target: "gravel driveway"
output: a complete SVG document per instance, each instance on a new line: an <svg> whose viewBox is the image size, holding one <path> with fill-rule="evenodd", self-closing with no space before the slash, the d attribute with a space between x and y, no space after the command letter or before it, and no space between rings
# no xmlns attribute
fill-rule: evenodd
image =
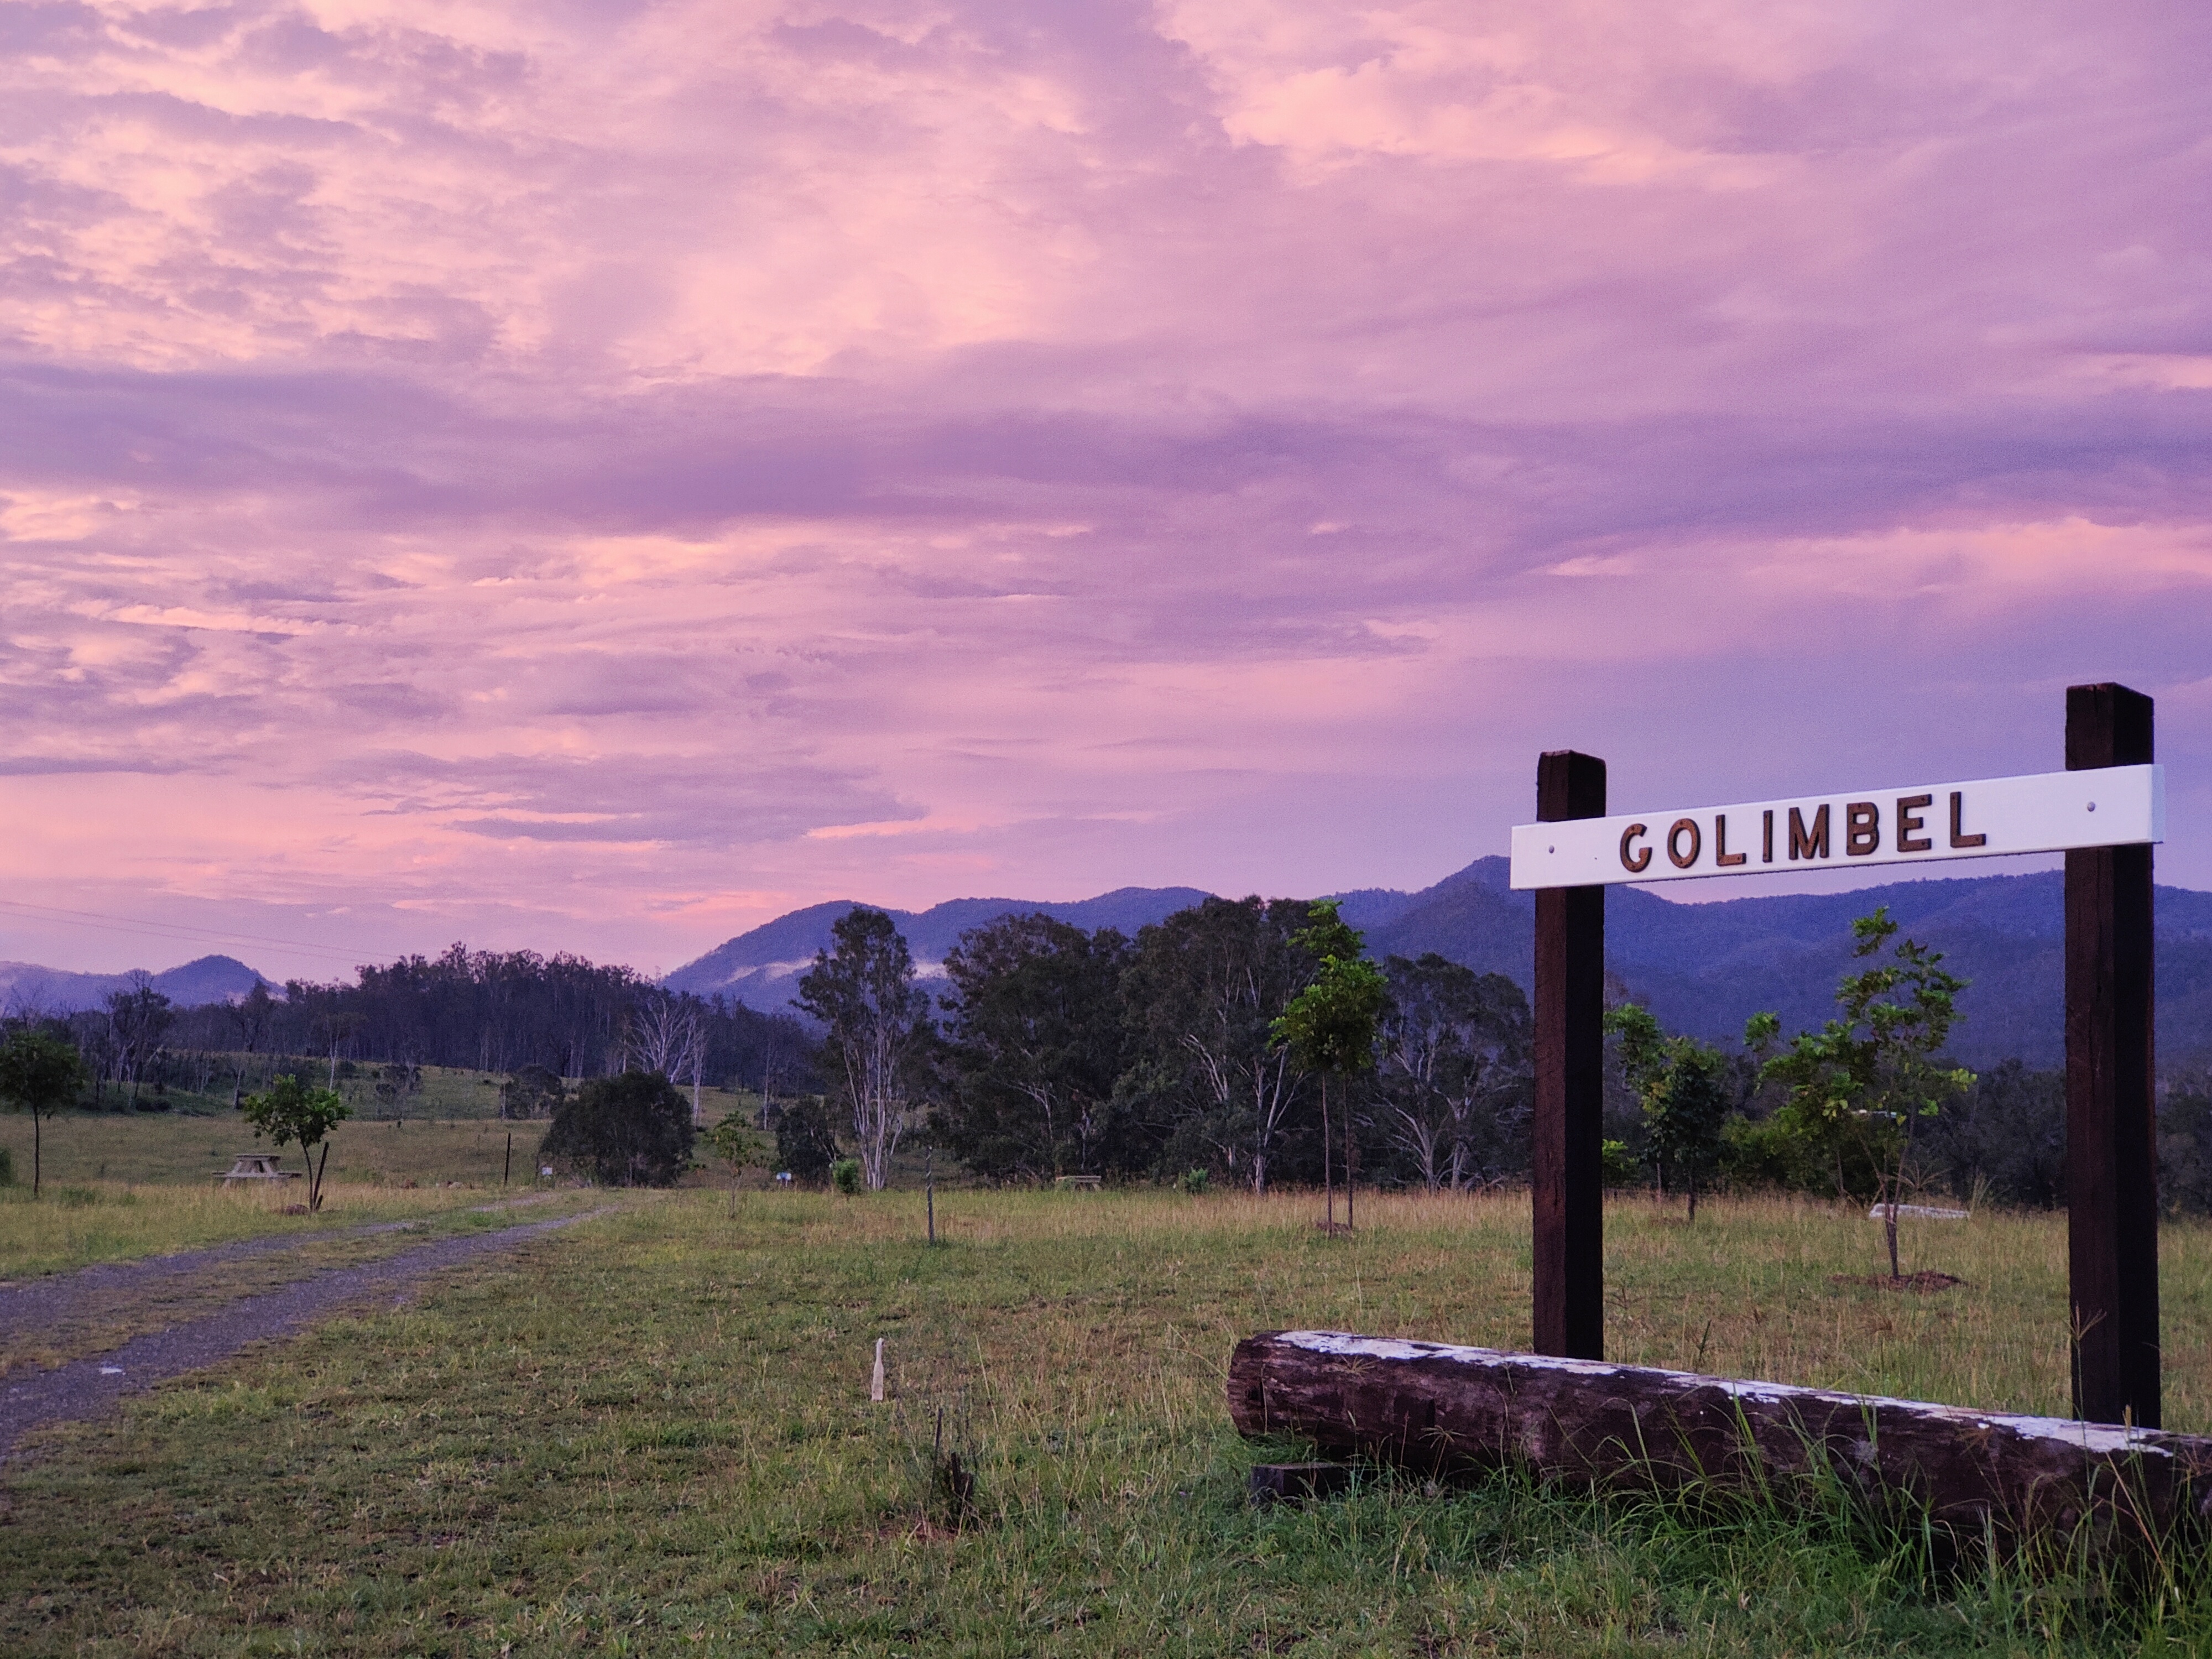
<svg viewBox="0 0 2212 1659"><path fill-rule="evenodd" d="M0 1383L0 1462L15 1456L15 1446L27 1432L48 1423L88 1419L112 1408L122 1395L226 1358L249 1343L288 1335L343 1304L387 1291L403 1291L425 1276L609 1212L603 1210L438 1241L358 1267L336 1268L236 1303L216 1313L133 1340L110 1352ZM152 1279L304 1242L295 1237L280 1241L253 1240L149 1262L85 1269L60 1281L45 1281L0 1293L0 1322L33 1320L61 1305L56 1297L90 1284Z"/></svg>

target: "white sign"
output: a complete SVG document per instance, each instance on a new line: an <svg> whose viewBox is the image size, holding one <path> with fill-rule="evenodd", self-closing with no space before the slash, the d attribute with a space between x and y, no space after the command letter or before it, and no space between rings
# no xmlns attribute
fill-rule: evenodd
<svg viewBox="0 0 2212 1659"><path fill-rule="evenodd" d="M1516 826L1512 831L1510 886L1519 890L1658 881L1990 856L2162 842L2165 814L2162 768L2142 765L1877 790Z"/></svg>

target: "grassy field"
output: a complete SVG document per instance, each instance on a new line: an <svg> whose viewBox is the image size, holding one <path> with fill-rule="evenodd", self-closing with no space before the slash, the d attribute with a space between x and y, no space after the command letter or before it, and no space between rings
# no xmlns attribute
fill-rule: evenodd
<svg viewBox="0 0 2212 1659"><path fill-rule="evenodd" d="M240 1152L274 1150L228 1109L220 1115L64 1114L41 1125L45 1181L59 1184L97 1182L212 1188ZM501 1178L507 1133L514 1135L516 1177L528 1176L535 1167L529 1162L547 1125L543 1121L410 1120L400 1121L346 1121L331 1134L329 1180L358 1185L397 1187L455 1182L497 1184ZM0 1145L11 1152L18 1185L27 1189L32 1172L32 1127L27 1115L0 1115ZM284 1152L287 1168L301 1168L296 1146Z"/></svg>
<svg viewBox="0 0 2212 1659"><path fill-rule="evenodd" d="M316 1056L191 1053L180 1056L173 1068L175 1075L157 1097L149 1088L141 1090L140 1100L149 1104L157 1099L171 1112L195 1115L228 1115L233 1111L234 1083L248 1093L264 1086L273 1071L296 1072L319 1086L333 1086L360 1120L429 1119L491 1119L499 1116L501 1086L509 1079L506 1073L427 1066L416 1068L414 1087L380 1097L377 1085L389 1082L389 1068L372 1063L340 1060L335 1068ZM701 1090L702 1114L712 1122L731 1109L758 1111L757 1093L709 1087ZM104 1094L105 1105L127 1109L128 1092L111 1086Z"/></svg>
<svg viewBox="0 0 2212 1659"><path fill-rule="evenodd" d="M1374 1200L1355 1239L1319 1235L1310 1200L1144 1193L941 1194L939 1247L925 1246L916 1195L861 1198L680 1192L624 1197L617 1214L530 1244L397 1312L374 1311L160 1390L109 1422L58 1430L0 1480L0 1651L12 1653L1643 1654L2204 1651L2212 1619L2200 1591L2122 1608L2081 1583L1928 1582L1911 1560L1826 1516L1692 1527L1668 1512L1494 1484L1459 1494L1378 1481L1348 1501L1275 1515L1246 1510L1240 1486L1255 1453L1229 1430L1220 1394L1229 1346L1253 1328L1314 1325L1522 1346L1528 1329L1526 1199ZM2038 1411L2063 1407L2063 1220L1990 1215L1908 1231L1908 1264L1963 1276L1953 1291L1908 1297L1835 1280L1879 1271L1880 1229L1860 1213L1784 1201L1712 1202L1694 1226L1632 1198L1609 1212L1609 1346L1622 1358ZM2203 1358L2212 1326L2212 1231L2188 1224L2164 1234L2170 1425L2212 1428ZM977 1482L966 1525L931 1474L939 1420ZM870 1354L886 1338L893 1399L867 1403Z"/></svg>
<svg viewBox="0 0 2212 1659"><path fill-rule="evenodd" d="M0 1143L13 1152L17 1183L0 1189L0 1283L84 1265L208 1246L272 1232L318 1233L337 1226L404 1219L480 1203L499 1189L513 1133L512 1189L535 1185L543 1122L345 1123L332 1135L323 1212L315 1217L286 1215L284 1207L304 1202L304 1180L270 1188L223 1188L217 1180L240 1152L271 1149L231 1115L212 1119L170 1115L69 1114L43 1125L46 1200L31 1201L31 1124L21 1115L0 1116ZM287 1168L301 1168L297 1148L284 1153Z"/></svg>

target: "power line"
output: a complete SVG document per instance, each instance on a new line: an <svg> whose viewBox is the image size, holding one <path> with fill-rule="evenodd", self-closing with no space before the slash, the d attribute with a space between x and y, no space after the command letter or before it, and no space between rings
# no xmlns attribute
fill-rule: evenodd
<svg viewBox="0 0 2212 1659"><path fill-rule="evenodd" d="M61 919L100 929L170 939L179 943L208 943L248 947L258 945L304 951L357 967L363 953L300 940L198 928L187 924L161 921L42 905L0 897L0 908L43 918Z"/></svg>

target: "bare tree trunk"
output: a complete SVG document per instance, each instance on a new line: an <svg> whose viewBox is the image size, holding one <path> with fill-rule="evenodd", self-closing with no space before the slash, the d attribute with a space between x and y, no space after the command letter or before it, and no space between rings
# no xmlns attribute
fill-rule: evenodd
<svg viewBox="0 0 2212 1659"><path fill-rule="evenodd" d="M1334 1231L1333 1176L1331 1167L1331 1139L1328 1090L1325 1077L1322 1084L1322 1101L1323 1121L1323 1130L1325 1194L1325 1226L1328 1231Z"/></svg>
<svg viewBox="0 0 2212 1659"><path fill-rule="evenodd" d="M1353 1126L1353 1116L1348 1096L1343 1102L1346 1125L1346 1231L1354 1228L1354 1196L1356 1183L1356 1162L1357 1148Z"/></svg>

